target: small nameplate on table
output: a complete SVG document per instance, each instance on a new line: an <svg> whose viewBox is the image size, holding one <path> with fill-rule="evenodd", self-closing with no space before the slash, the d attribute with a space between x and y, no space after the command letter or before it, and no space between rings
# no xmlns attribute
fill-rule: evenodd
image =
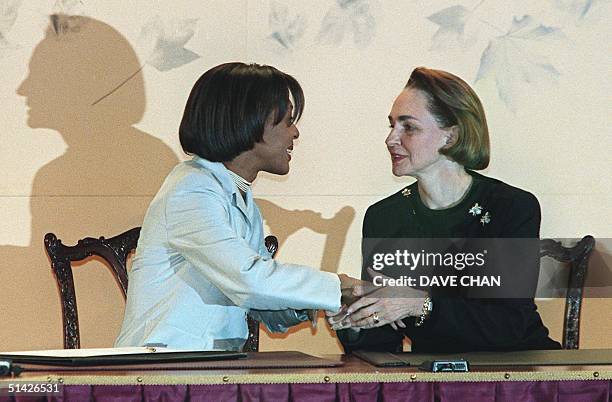
<svg viewBox="0 0 612 402"><path fill-rule="evenodd" d="M434 372L469 372L469 363L465 360L459 359L457 360L442 360L426 361L422 363L418 368L425 371Z"/></svg>

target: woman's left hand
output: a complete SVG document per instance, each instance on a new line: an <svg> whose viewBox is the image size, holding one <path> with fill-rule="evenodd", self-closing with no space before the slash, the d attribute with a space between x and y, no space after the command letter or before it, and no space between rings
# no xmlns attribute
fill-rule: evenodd
<svg viewBox="0 0 612 402"><path fill-rule="evenodd" d="M351 324L344 327L365 328L374 328L389 324L396 330L400 327L405 328L402 319L411 316L420 316L422 313L424 300L427 296L427 292L407 287L402 287L396 286L379 288L373 291L371 286L357 286L353 291L353 295L358 297L363 296L354 303L350 305L346 312L349 318L342 323ZM368 269L368 271L372 277L382 275L374 270Z"/></svg>

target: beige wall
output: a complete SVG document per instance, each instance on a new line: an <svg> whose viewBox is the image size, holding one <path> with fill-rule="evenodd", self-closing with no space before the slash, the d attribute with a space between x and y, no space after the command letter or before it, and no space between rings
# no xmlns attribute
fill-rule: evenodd
<svg viewBox="0 0 612 402"><path fill-rule="evenodd" d="M239 60L271 64L296 76L305 88L307 103L289 177L260 176L254 190L266 219L266 228L281 238L280 259L358 275L360 262L359 250L361 220L368 205L396 191L411 181L392 177L384 145L389 107L415 65L446 69L461 76L475 87L487 111L493 147L491 165L484 173L534 192L543 209L542 235L548 237L576 237L589 233L600 239L594 259L598 278L609 281L612 251L610 225L612 213L609 111L611 52L601 46L612 33L607 22L612 15L610 3L594 2L590 9L579 8L584 3L555 0L538 2L493 0L460 2L462 10L453 1L425 2L398 0L291 1L239 0L152 2L143 0L92 2L29 0L0 10L0 96L1 102L0 263L0 350L62 347L59 299L42 242L45 232L54 232L68 244L88 235L112 235L140 224L148 203L170 167L183 158L176 134L186 97L195 79L205 70L224 61ZM109 273L93 261L75 269L83 346L110 346L119 328L124 303ZM321 319L316 333L305 325L292 330L290 335L262 337L262 350L295 349L318 354L340 350L332 334ZM609 299L587 299L583 311L582 346L590 348L612 347ZM562 302L539 301L544 320L558 339L561 326ZM66 20L59 35L48 31L48 15L63 7L65 12L93 18ZM139 74L113 90L143 66Z"/></svg>

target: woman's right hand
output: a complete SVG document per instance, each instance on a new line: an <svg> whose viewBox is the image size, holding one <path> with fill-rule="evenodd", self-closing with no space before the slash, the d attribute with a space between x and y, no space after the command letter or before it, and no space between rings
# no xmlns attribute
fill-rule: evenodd
<svg viewBox="0 0 612 402"><path fill-rule="evenodd" d="M348 306L345 304L343 304L340 309L340 310L336 312L326 311L326 317L329 324L332 330L339 330L349 328L351 328L351 321L349 316L347 313ZM359 327L355 330L359 331Z"/></svg>
<svg viewBox="0 0 612 402"><path fill-rule="evenodd" d="M337 274L340 280L341 300L341 305L349 306L355 302L360 296L356 291L356 289L360 289L361 292L366 292L375 290L375 287L371 283L349 276L345 274Z"/></svg>
<svg viewBox="0 0 612 402"><path fill-rule="evenodd" d="M354 294L354 289L365 284L366 282L356 278L351 277L345 274L338 274L340 282L341 298L341 308L337 311L326 311L327 320L333 330L340 329L343 325L350 324L350 322L346 313L348 306L357 300Z"/></svg>

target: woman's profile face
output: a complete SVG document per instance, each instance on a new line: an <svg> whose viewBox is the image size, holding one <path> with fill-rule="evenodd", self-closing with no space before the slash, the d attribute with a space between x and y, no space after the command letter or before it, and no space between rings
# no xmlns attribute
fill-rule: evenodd
<svg viewBox="0 0 612 402"><path fill-rule="evenodd" d="M385 141L391 157L393 174L397 176L417 176L433 172L448 158L439 153L439 149L445 146L451 137L450 129L440 128L433 115L429 112L427 97L422 91L412 88L408 88L403 90L393 103L389 116L388 115L391 131Z"/></svg>
<svg viewBox="0 0 612 402"><path fill-rule="evenodd" d="M289 171L289 164L294 145L294 140L299 137L299 132L292 119L292 113L293 107L290 106L282 120L276 125L273 124L273 114L268 117L265 126L262 141L255 144L254 149L254 154L258 161L259 169L266 172L279 175L286 175Z"/></svg>

